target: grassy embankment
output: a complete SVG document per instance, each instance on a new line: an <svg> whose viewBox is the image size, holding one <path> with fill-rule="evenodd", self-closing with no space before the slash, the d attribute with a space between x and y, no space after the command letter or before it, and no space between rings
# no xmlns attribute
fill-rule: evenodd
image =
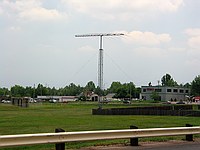
<svg viewBox="0 0 200 150"><path fill-rule="evenodd" d="M122 129L128 129L130 125L135 125L141 128L171 127L184 126L187 122L196 126L200 125L200 119L197 117L189 117L167 116L132 116L134 115L126 116L94 116L90 113L92 108L97 108L97 104L93 103L75 102L77 103L59 104L52 104L48 103L40 104L31 104L29 108L21 108L7 104L0 104L0 135L26 134L33 133L53 133L56 128L61 128L67 131L78 131L99 130ZM78 148L83 146L98 145L102 145L116 143L127 143L130 141L127 139L123 139L121 140L93 141L94 142L75 142L67 143L65 147L72 148ZM20 149L33 150L35 149L40 150L55 149L53 144L49 144L47 145L25 146L21 147L11 148L5 148L5 150L22 150ZM126 105L118 103L112 104L107 104L103 106L104 108L121 107L131 107L141 105L150 105L148 104L134 103L130 105ZM183 136L181 137L160 137L144 139L139 139L143 141L146 140L159 140L159 141L179 138L180 139L185 137Z"/></svg>

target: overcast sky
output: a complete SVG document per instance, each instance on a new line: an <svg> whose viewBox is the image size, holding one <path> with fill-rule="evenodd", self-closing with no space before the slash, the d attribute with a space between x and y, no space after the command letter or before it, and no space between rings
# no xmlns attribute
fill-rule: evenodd
<svg viewBox="0 0 200 150"><path fill-rule="evenodd" d="M196 76L200 74L200 21L199 17L200 11L200 0L0 0L0 87L10 87L15 85L30 86L40 83L46 86L59 88L74 83L78 85L85 86L88 81L93 81L97 84L98 57L99 41L99 37L76 38L75 34L106 33L124 33L124 36L117 37L103 37L104 61L104 85L107 89L113 81L128 82L132 82L137 86L147 85L150 81L154 86L167 72L180 84L190 83Z"/></svg>

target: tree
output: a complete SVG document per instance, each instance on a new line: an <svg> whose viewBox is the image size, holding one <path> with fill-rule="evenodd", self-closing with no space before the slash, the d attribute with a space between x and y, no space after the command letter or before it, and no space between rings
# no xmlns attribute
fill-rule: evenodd
<svg viewBox="0 0 200 150"><path fill-rule="evenodd" d="M75 96L80 94L82 90L82 89L78 84L78 86L73 83L70 83L70 85L65 87L64 89L64 93L62 94L69 96Z"/></svg>
<svg viewBox="0 0 200 150"><path fill-rule="evenodd" d="M15 85L14 87L11 87L11 92L12 96L17 97L21 97L25 96L25 88L19 85Z"/></svg>
<svg viewBox="0 0 200 150"><path fill-rule="evenodd" d="M42 84L38 84L37 88L36 89L36 95L39 96L37 95L42 96L44 95L43 89L43 85Z"/></svg>
<svg viewBox="0 0 200 150"><path fill-rule="evenodd" d="M34 89L31 87L26 87L25 90L24 94L25 92L25 96L30 97L34 97Z"/></svg>
<svg viewBox="0 0 200 150"><path fill-rule="evenodd" d="M153 93L152 91L151 97L155 102L160 101L160 97L158 93L154 91Z"/></svg>
<svg viewBox="0 0 200 150"><path fill-rule="evenodd" d="M106 95L104 93L104 90L100 89L100 87L98 85L94 92L95 93L100 96Z"/></svg>
<svg viewBox="0 0 200 150"><path fill-rule="evenodd" d="M172 75L167 74L165 75L161 78L162 86L178 86L177 82L175 81L174 80L171 76Z"/></svg>
<svg viewBox="0 0 200 150"><path fill-rule="evenodd" d="M197 75L193 81L192 80L191 87L191 93L196 96L200 96L200 75L198 75L198 77Z"/></svg>
<svg viewBox="0 0 200 150"><path fill-rule="evenodd" d="M189 83L187 83L183 86L186 88L191 88L191 84Z"/></svg>
<svg viewBox="0 0 200 150"><path fill-rule="evenodd" d="M0 96L4 96L9 95L9 90L6 88L0 88Z"/></svg>
<svg viewBox="0 0 200 150"><path fill-rule="evenodd" d="M111 86L108 90L109 93L116 93L114 97L117 98L131 98L136 97L137 93L137 89L136 89L134 84L133 83L133 82L121 84L120 82L113 82L111 85Z"/></svg>
<svg viewBox="0 0 200 150"><path fill-rule="evenodd" d="M130 98L135 97L136 89L135 88L135 84L134 86L133 82L129 82L131 83L125 83L121 86L126 90L126 94L125 98Z"/></svg>
<svg viewBox="0 0 200 150"><path fill-rule="evenodd" d="M6 96L8 95L16 97L31 97L35 98L38 96L76 96L81 94L82 93L93 93L93 92L99 95L104 96L109 93L116 93L115 97L118 98L139 98L139 96L141 89L139 88L135 88L135 86L133 82L121 84L120 82L113 82L109 88L105 90L101 90L99 87L95 87L95 85L93 81L89 81L85 87L81 87L79 84L78 86L73 83L71 83L63 88L56 89L55 87L52 88L44 86L41 84L39 83L35 88L35 84L34 87L29 86L25 87L18 85L13 86L10 90L6 88L0 88L0 96Z"/></svg>
<svg viewBox="0 0 200 150"><path fill-rule="evenodd" d="M127 97L127 90L121 86L122 87L118 88L117 94L114 96L117 98L122 98L120 99L125 98Z"/></svg>
<svg viewBox="0 0 200 150"><path fill-rule="evenodd" d="M89 81L85 87L85 90L88 91L95 91L95 85L93 81Z"/></svg>
<svg viewBox="0 0 200 150"><path fill-rule="evenodd" d="M119 88L123 85L119 82L112 82L112 83L109 89L108 90L109 93L117 93Z"/></svg>

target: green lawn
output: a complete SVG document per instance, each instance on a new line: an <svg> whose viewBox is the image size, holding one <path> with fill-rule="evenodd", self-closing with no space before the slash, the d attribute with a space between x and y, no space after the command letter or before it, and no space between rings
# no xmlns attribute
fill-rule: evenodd
<svg viewBox="0 0 200 150"><path fill-rule="evenodd" d="M21 134L38 133L51 133L55 131L55 128L61 128L67 131L78 131L99 130L122 129L128 129L130 125L135 125L141 128L171 127L183 126L187 123L192 124L196 126L200 126L200 119L197 117L159 116L132 116L134 115L126 116L118 116L120 115L112 116L103 116L97 115L95 116L91 114L91 109L98 107L97 103L81 102L75 102L77 103L59 104L61 103L54 104L50 103L36 104L32 104L27 108L21 108L7 104L0 104L0 134L3 135ZM68 143L67 147L73 148L77 148L83 146L95 145L100 144L108 144L120 142L120 143L124 143L129 142L126 140L108 140L110 141L86 142L77 143L77 142ZM9 150L13 149L17 150L22 149L33 150L35 149L40 150L55 149L53 145L43 145L31 146L12 148L4 148ZM107 104L103 106L104 108L117 107L128 107L132 106L143 105L141 104L124 105L119 103L113 104ZM158 138L151 138L147 140L158 140ZM168 138L160 138L160 140L165 140ZM168 139L172 139L169 136Z"/></svg>

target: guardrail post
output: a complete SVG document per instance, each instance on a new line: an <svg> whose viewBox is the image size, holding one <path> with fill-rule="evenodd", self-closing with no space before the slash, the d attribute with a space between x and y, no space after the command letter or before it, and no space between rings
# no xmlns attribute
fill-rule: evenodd
<svg viewBox="0 0 200 150"><path fill-rule="evenodd" d="M55 145L56 149L57 150L65 150L65 143L58 143ZM66 131L60 128L56 128L55 131L55 133L64 132Z"/></svg>
<svg viewBox="0 0 200 150"><path fill-rule="evenodd" d="M139 145L138 142L138 138L130 138L130 145L133 146L138 146ZM130 126L130 129L138 129L138 127L136 126Z"/></svg>
<svg viewBox="0 0 200 150"><path fill-rule="evenodd" d="M186 135L186 141L193 141L193 134L188 134L190 135ZM192 127L194 126L190 124L186 124L186 127Z"/></svg>

